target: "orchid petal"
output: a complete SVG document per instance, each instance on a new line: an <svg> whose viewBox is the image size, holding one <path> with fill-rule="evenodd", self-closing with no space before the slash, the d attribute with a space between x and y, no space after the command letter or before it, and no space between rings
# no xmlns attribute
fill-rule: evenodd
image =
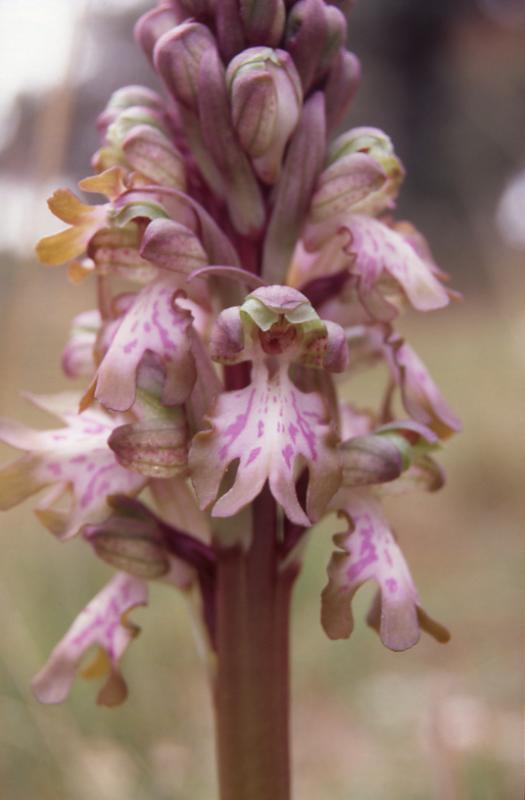
<svg viewBox="0 0 525 800"><path fill-rule="evenodd" d="M360 215L354 215L349 222L348 228L353 240L348 250L355 255L355 261L352 267L352 272L362 277L362 291L365 292L375 284L382 272L388 273L399 283L412 305L420 311L427 311L443 307L448 304L448 294L436 277L429 266L404 239L401 235L380 221Z"/></svg>
<svg viewBox="0 0 525 800"><path fill-rule="evenodd" d="M315 393L305 395L292 384L284 369L271 376L263 364L254 368L253 383L245 389L220 395L215 408L209 418L211 429L197 434L192 443L189 460L194 485L203 508L213 506L213 515L222 517L234 514L257 496L267 479L274 496L290 519L298 524L307 525L321 515L340 482L340 470L335 448L335 436L326 422L324 405ZM308 466L310 477L306 501L307 513L299 505L295 485L303 466ZM217 500L222 477L237 459L240 463L230 489Z"/></svg>
<svg viewBox="0 0 525 800"><path fill-rule="evenodd" d="M107 444L107 440L114 427L123 423L118 417L111 418L103 412L94 410L77 415L78 395L64 394L54 398L31 398L35 404L62 418L68 426L41 432L10 421L0 421L0 440L28 454L0 470L0 508L9 508L45 487L53 487L40 501L37 507L37 515L51 531L63 539L73 536L83 524L96 522L108 515L107 496L118 491L137 494L147 482L145 478L121 467ZM64 510L56 506L65 493L70 497L69 509Z"/></svg>
<svg viewBox="0 0 525 800"><path fill-rule="evenodd" d="M99 656L85 672L85 677L105 677L106 681L96 697L100 705L114 706L123 702L127 695L127 687L119 668L119 662L130 643L138 634L140 629L127 620L128 613L138 606L146 605L148 594L147 585L141 580L123 573L117 573L105 588L95 596L89 605L82 611L59 644L55 648L43 669L36 675L32 683L34 694L40 702L54 704L63 702L69 693L84 653L95 644L99 649Z"/></svg>
<svg viewBox="0 0 525 800"><path fill-rule="evenodd" d="M124 192L127 188L125 181L125 173L121 167L115 166L103 171L99 174L86 177L79 182L79 188L86 192L102 194L110 199L114 199Z"/></svg>
<svg viewBox="0 0 525 800"><path fill-rule="evenodd" d="M391 649L397 651L405 650L416 644L420 637L419 610L419 598L407 565L390 529L378 500L366 491L344 489L340 491L331 503L332 507L342 509L352 523L351 532L336 535L335 540L342 551L334 553L328 568L329 582L323 592L322 622L327 635L332 639L348 638L353 630L353 620L351 604L355 592L366 581L373 580L379 585L380 607L379 631L382 642Z"/></svg>
<svg viewBox="0 0 525 800"><path fill-rule="evenodd" d="M133 405L136 389L136 372L142 358L147 350L154 352L162 361L166 371L163 401L168 405L179 405L189 396L195 380L195 372L188 334L192 318L191 313L179 307L176 302L178 285L176 276L169 274L152 282L137 294L134 301L122 320L97 373L95 396L103 405L113 410L121 411L129 409Z"/></svg>
<svg viewBox="0 0 525 800"><path fill-rule="evenodd" d="M104 225L107 213L107 205L92 206L82 203L73 193L66 189L61 189L56 191L48 201L49 208L55 216L71 225L71 227L58 233L41 239L36 248L37 256L42 263L51 266L59 265L82 254L85 250L90 239L97 229Z"/></svg>
<svg viewBox="0 0 525 800"><path fill-rule="evenodd" d="M448 405L430 375L426 367L409 344L391 337L392 349L388 359L390 367L396 380L401 388L403 403L407 411L415 420L429 427L442 439L448 438L454 433L461 430L461 422Z"/></svg>

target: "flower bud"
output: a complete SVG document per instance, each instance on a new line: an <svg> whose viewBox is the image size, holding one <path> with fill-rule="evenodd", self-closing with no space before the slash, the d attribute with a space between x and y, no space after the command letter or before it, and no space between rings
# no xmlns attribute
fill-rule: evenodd
<svg viewBox="0 0 525 800"><path fill-rule="evenodd" d="M331 132L345 119L358 89L361 72L359 59L353 54L342 48L334 59L327 77L324 91L326 108L327 129Z"/></svg>
<svg viewBox="0 0 525 800"><path fill-rule="evenodd" d="M312 200L310 212L312 222L322 222L354 208L360 202L376 191L385 181L385 175L380 165L372 158L364 154L356 152L350 155L343 155L327 167L320 175Z"/></svg>
<svg viewBox="0 0 525 800"><path fill-rule="evenodd" d="M162 113L164 112L164 104L162 98L155 92L149 88L138 85L130 85L117 90L111 95L107 105L103 112L97 117L97 128L104 137L109 126L124 110L134 107L138 107L142 109L149 109L152 111Z"/></svg>
<svg viewBox="0 0 525 800"><path fill-rule="evenodd" d="M324 101L322 92L315 92L304 104L298 126L292 137L285 157L282 176L276 188L276 196L263 250L263 278L269 283L281 283L285 281L292 254L309 206L311 198L325 156L326 136Z"/></svg>
<svg viewBox="0 0 525 800"><path fill-rule="evenodd" d="M314 82L326 72L337 53L344 44L346 40L347 29L344 14L335 7L327 5L321 0L299 0L293 7L288 16L285 37L285 44L293 59L302 81L305 94Z"/></svg>
<svg viewBox="0 0 525 800"><path fill-rule="evenodd" d="M343 471L343 485L351 487L395 481L392 485L385 488L385 493L396 494L418 488L434 491L443 485L442 471L428 454L437 447L438 438L435 433L426 426L413 420L404 420L386 424L376 429L372 435L356 436L342 443L340 449Z"/></svg>
<svg viewBox="0 0 525 800"><path fill-rule="evenodd" d="M343 473L343 484L350 487L361 486L386 482L394 480L400 476L404 468L402 451L384 435L368 435L355 437L341 444L340 450Z"/></svg>
<svg viewBox="0 0 525 800"><path fill-rule="evenodd" d="M298 123L302 102L302 91L299 77L292 60L286 51L260 47L255 47L242 52L230 62L226 75L231 102L233 124L244 150L251 156L256 173L264 183L275 184L279 176L283 154L288 140Z"/></svg>
<svg viewBox="0 0 525 800"><path fill-rule="evenodd" d="M134 171L133 182L135 186L140 183L172 186L181 190L185 190L185 168L182 156L173 142L165 108L160 98L154 93L139 86L116 92L111 98L106 109L99 119L99 129L104 137L104 146L95 154L92 164L99 173L115 166L121 167L128 171Z"/></svg>
<svg viewBox="0 0 525 800"><path fill-rule="evenodd" d="M167 574L170 568L170 563L167 551L164 545L161 531L157 528L155 517L147 518L141 515L137 519L127 515L122 515L117 512L100 524L85 526L83 533L84 537L92 546L97 556L107 563L116 568L142 579L155 579Z"/></svg>
<svg viewBox="0 0 525 800"><path fill-rule="evenodd" d="M182 21L174 6L170 5L168 6L163 4L151 10L140 17L135 26L134 31L135 38L142 48L150 62L154 64L154 50L156 44L163 34L171 30Z"/></svg>
<svg viewBox="0 0 525 800"><path fill-rule="evenodd" d="M405 173L402 164L395 154L391 139L382 131L376 128L360 127L348 131L337 138L332 144L328 154L328 161L329 167L356 154L364 154L374 161L387 177L377 194L365 198L356 210L359 213L375 214L392 205L394 200L397 195Z"/></svg>
<svg viewBox="0 0 525 800"><path fill-rule="evenodd" d="M138 125L129 132L122 144L123 153L126 161L132 168L145 177L148 183L154 183L166 186L171 186L184 191L186 185L184 159L180 153L167 136L160 131L148 125Z"/></svg>
<svg viewBox="0 0 525 800"><path fill-rule="evenodd" d="M144 258L161 268L183 273L187 275L193 271L202 267L208 263L208 258L197 236L187 226L169 219L158 219L152 221L146 230L142 241L141 254Z"/></svg>
<svg viewBox="0 0 525 800"><path fill-rule="evenodd" d="M156 68L179 104L189 110L196 112L198 108L198 91L199 75L202 57L207 49L216 47L213 36L207 27L199 23L193 22L184 22L160 37L154 49L154 59Z"/></svg>
<svg viewBox="0 0 525 800"><path fill-rule="evenodd" d="M232 123L224 68L216 48L209 48L202 58L199 80L199 119L203 140L222 178L224 189L223 193L233 225L238 232L247 236L257 236L265 224L265 209L261 191L249 160L239 144Z"/></svg>
<svg viewBox="0 0 525 800"><path fill-rule="evenodd" d="M284 30L286 11L283 0L266 0L262 2L258 0L240 0L240 12L245 35L248 43L276 46L280 42Z"/></svg>
<svg viewBox="0 0 525 800"><path fill-rule="evenodd" d="M340 49L345 46L347 38L347 22L345 16L337 7L328 5L325 8L326 30L323 46L316 72L316 78L320 77L326 73Z"/></svg>
<svg viewBox="0 0 525 800"><path fill-rule="evenodd" d="M92 238L88 246L88 254L93 260L99 274L115 273L124 278L132 280L138 283L148 283L155 275L155 268L140 256L139 250L141 238L141 229L135 222L131 221L121 227L107 227L97 232Z"/></svg>
<svg viewBox="0 0 525 800"><path fill-rule="evenodd" d="M108 440L108 444L115 454L120 464L126 468L152 478L169 478L185 473L187 462L187 430L185 418L181 409L175 414L170 414L169 418L148 419L115 428Z"/></svg>

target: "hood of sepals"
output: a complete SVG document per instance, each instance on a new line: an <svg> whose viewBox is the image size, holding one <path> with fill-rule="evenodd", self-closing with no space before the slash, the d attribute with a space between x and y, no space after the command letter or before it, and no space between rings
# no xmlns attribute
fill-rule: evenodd
<svg viewBox="0 0 525 800"><path fill-rule="evenodd" d="M389 136L379 129L368 127L359 127L347 131L336 138L331 145L328 152L327 163L329 166L340 158L353 153L360 152L369 155L377 160L381 165L388 164L391 157L395 155L393 144Z"/></svg>
<svg viewBox="0 0 525 800"><path fill-rule="evenodd" d="M389 136L379 129L366 127L361 127L347 131L335 139L329 150L327 160L328 167L342 158L355 153L362 153L375 161L382 169L386 176L386 182L368 197L364 198L362 202L357 203L355 211L373 214L377 214L393 207L405 175L404 167L395 153L392 141Z"/></svg>
<svg viewBox="0 0 525 800"><path fill-rule="evenodd" d="M239 309L241 319L245 331L254 333L263 351L269 355L279 355L287 353L292 358L300 355L302 349L316 340L327 336L327 328L304 295L288 287L275 286L259 288L250 294Z"/></svg>

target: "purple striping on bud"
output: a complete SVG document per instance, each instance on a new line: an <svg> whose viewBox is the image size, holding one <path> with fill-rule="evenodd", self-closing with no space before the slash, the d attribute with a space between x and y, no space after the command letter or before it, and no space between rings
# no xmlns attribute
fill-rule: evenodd
<svg viewBox="0 0 525 800"><path fill-rule="evenodd" d="M349 488L362 486L384 484L376 487L379 495L397 495L416 490L435 491L443 486L443 471L429 454L438 448L439 442L437 435L429 428L422 424L413 420L403 420L382 425L371 434L367 430L363 432L351 431L355 434L340 445L340 450L343 473L343 485ZM346 409L346 421L348 421L348 409Z"/></svg>
<svg viewBox="0 0 525 800"><path fill-rule="evenodd" d="M94 235L88 244L87 253L93 261L98 273L105 275L112 273L141 284L146 283L155 277L155 271L151 264L142 258L139 251L141 239L141 228L136 222L129 222L123 228L111 227L103 228Z"/></svg>
<svg viewBox="0 0 525 800"><path fill-rule="evenodd" d="M345 44L347 35L347 23L344 15L337 7L327 5L321 0L299 0L290 11L288 18L285 37L285 46L292 56L299 72L305 93L324 76L338 53Z"/></svg>
<svg viewBox="0 0 525 800"><path fill-rule="evenodd" d="M154 183L173 187L183 190L185 189L185 168L184 161L180 153L167 136L150 126L141 125L132 129L123 141L122 148L125 160L135 170L143 175L149 184Z"/></svg>
<svg viewBox="0 0 525 800"><path fill-rule="evenodd" d="M378 191L370 193L354 206L354 212L375 215L393 207L405 174L404 168L395 153L391 139L381 130L369 127L360 127L348 131L336 138L329 149L328 158L329 169L339 163L345 163L347 159L360 154L365 155L383 171L385 180L377 187Z"/></svg>
<svg viewBox="0 0 525 800"><path fill-rule="evenodd" d="M157 219L152 221L146 230L142 241L141 256L160 268L188 274L202 267L208 263L208 258L199 239L194 232L184 225L173 220L163 219Z"/></svg>
<svg viewBox="0 0 525 800"><path fill-rule="evenodd" d="M149 520L114 514L98 525L84 527L82 534L92 547L95 553L99 558L114 567L138 578L146 580L159 578L169 573L170 563L168 553L163 543L162 535L155 525L154 519Z"/></svg>
<svg viewBox="0 0 525 800"><path fill-rule="evenodd" d="M199 80L199 116L203 139L224 182L225 192L225 199L233 225L238 232L246 236L256 236L261 230L265 221L265 209L262 195L248 158L241 148L232 124L226 85L225 71L216 48L210 48L203 54Z"/></svg>
<svg viewBox="0 0 525 800"><path fill-rule="evenodd" d="M153 58L156 68L173 96L181 106L196 113L198 106L199 77L202 58L208 49L215 49L215 40L207 27L197 22L189 21L178 25L174 28L170 29L159 38L155 46Z"/></svg>
<svg viewBox="0 0 525 800"><path fill-rule="evenodd" d="M278 180L285 147L298 122L302 104L302 90L300 80L292 59L286 51L260 47L255 47L242 52L231 61L227 68L226 79L230 95L233 124L244 150L251 156L253 166L259 178L265 183L272 184Z"/></svg>
<svg viewBox="0 0 525 800"><path fill-rule="evenodd" d="M332 163L321 173L311 202L310 217L313 223L321 222L358 207L360 203L376 192L386 182L386 176L382 167L374 159L363 153L356 152L352 154L340 157Z"/></svg>
<svg viewBox="0 0 525 800"><path fill-rule="evenodd" d="M108 444L115 454L121 466L150 478L169 478L185 473L187 468L187 445L188 431L183 410L178 408L168 417L149 419L120 426L114 429L108 440Z"/></svg>
<svg viewBox="0 0 525 800"><path fill-rule="evenodd" d="M367 436L357 436L341 444L340 450L343 472L343 485L352 487L383 483L394 480L400 476L403 470L403 460L401 452L398 447L385 436L371 435Z"/></svg>
<svg viewBox="0 0 525 800"><path fill-rule="evenodd" d="M234 364L243 360L242 355L245 345L245 335L241 317L238 306L223 310L215 322L210 343L210 356L214 361L225 364Z"/></svg>

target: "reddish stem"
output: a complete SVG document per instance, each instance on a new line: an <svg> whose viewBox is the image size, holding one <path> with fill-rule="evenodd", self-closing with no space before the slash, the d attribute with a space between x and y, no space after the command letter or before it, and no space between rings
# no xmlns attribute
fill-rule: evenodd
<svg viewBox="0 0 525 800"><path fill-rule="evenodd" d="M217 549L218 584L217 599L217 673L215 687L215 699L220 789L220 800L290 800L289 739L289 685L288 628L289 600L294 575L289 571L280 576L278 568L277 518L275 502L266 487L253 504L252 544L246 553L239 548Z"/></svg>

